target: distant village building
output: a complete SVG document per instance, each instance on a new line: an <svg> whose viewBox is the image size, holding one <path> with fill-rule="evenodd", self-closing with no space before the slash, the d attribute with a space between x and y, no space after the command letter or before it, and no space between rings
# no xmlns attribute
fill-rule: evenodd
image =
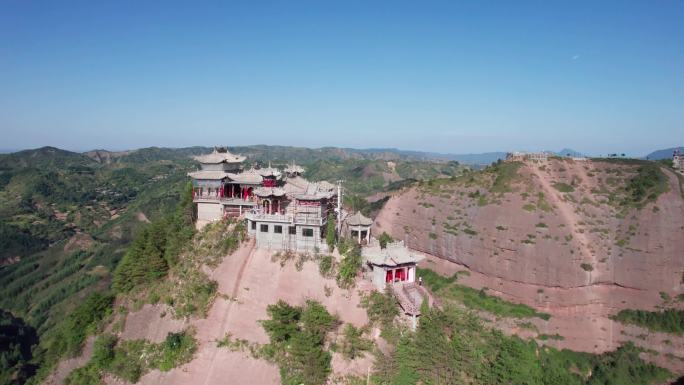
<svg viewBox="0 0 684 385"><path fill-rule="evenodd" d="M684 156L681 155L680 150L679 148L674 150L673 156L672 161L673 159L673 168L683 171L684 171Z"/></svg>
<svg viewBox="0 0 684 385"><path fill-rule="evenodd" d="M535 161L544 162L548 161L548 158L555 155L552 153L543 151L541 152L515 152L507 153L506 157L506 161L521 161L530 160Z"/></svg>
<svg viewBox="0 0 684 385"><path fill-rule="evenodd" d="M243 170L244 156L231 154L226 148L218 147L210 154L194 157L201 165L201 170L187 174L193 179L193 201L197 209L197 222L202 224L228 217L245 217L248 233L255 238L257 247L284 250L300 251L327 250L327 245L324 241L328 215L335 211L337 194L336 186L326 181L315 183L308 181L300 176L304 171L303 167L292 164L285 169L285 175L279 170L270 166L265 168Z"/></svg>

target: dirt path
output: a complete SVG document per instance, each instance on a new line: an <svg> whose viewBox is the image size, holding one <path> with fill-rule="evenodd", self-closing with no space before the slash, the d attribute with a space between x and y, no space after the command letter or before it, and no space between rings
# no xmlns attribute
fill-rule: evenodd
<svg viewBox="0 0 684 385"><path fill-rule="evenodd" d="M573 236L580 248L580 256L590 258L591 265L595 267L597 263L596 255L589 248L590 242L587 236L577 228L578 223L582 221L581 217L576 213L574 208L559 197L559 193L550 183L550 178L544 176L537 166L528 167L533 173L542 188L545 197L548 197L552 204L558 211L564 222L571 227ZM591 271L588 275L587 285L592 284L592 275ZM580 262L585 261L581 258Z"/></svg>
<svg viewBox="0 0 684 385"><path fill-rule="evenodd" d="M153 371L142 377L139 383L145 385L161 384L180 385L280 384L278 367L264 360L254 359L245 352L235 352L225 348L219 348L216 341L230 334L232 338L241 339L260 344L268 343L269 339L259 321L268 318L267 306L281 299L291 304L302 305L309 299L320 300L332 314L337 314L342 321L352 323L359 327L367 323L366 311L359 307L360 299L358 290L344 291L337 288L334 280L321 277L316 262L306 262L301 270L297 270L292 260L282 267L271 259L272 251L254 248L254 243L246 243L233 254L226 257L216 269L210 272L211 278L218 282L218 296L205 319L193 319L189 324L196 329L198 348L194 360L168 372ZM349 361L333 355L333 376L352 374L365 375L372 364L372 357ZM107 379L108 384L121 384L117 380Z"/></svg>
<svg viewBox="0 0 684 385"><path fill-rule="evenodd" d="M57 367L43 383L43 385L61 385L69 374L75 369L82 367L88 362L92 353L95 337L91 336L87 338L82 351L79 356L61 361L57 366Z"/></svg>
<svg viewBox="0 0 684 385"><path fill-rule="evenodd" d="M235 281L229 294L228 294L231 299L236 299L239 287L244 275L245 270L255 252L255 244L254 240L249 240L249 252L240 265ZM207 385L211 383L212 376L214 373L217 362L215 358L218 351L217 349L212 349L209 368L206 372L206 376L202 384ZM222 321L220 327L221 330L225 330L231 310L235 301L230 299L227 304L225 310L221 316ZM213 341L203 341L206 343L210 343ZM197 383L201 383L198 380Z"/></svg>

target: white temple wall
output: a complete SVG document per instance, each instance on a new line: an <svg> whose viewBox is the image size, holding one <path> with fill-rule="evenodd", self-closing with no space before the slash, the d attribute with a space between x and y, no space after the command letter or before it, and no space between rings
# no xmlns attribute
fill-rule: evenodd
<svg viewBox="0 0 684 385"><path fill-rule="evenodd" d="M204 221L214 221L222 219L222 205L218 203L197 203L197 219Z"/></svg>
<svg viewBox="0 0 684 385"><path fill-rule="evenodd" d="M386 270L378 266L374 266L373 270L372 271L371 278L372 282L377 290L382 292L385 288L386 282L385 283L386 274Z"/></svg>

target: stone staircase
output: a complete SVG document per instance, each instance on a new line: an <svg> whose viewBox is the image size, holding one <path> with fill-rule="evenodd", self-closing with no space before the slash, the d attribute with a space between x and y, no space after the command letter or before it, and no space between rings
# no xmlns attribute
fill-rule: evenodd
<svg viewBox="0 0 684 385"><path fill-rule="evenodd" d="M394 291L398 301L405 314L413 316L419 316L421 305L423 300L427 298L429 306L433 306L435 303L434 299L430 293L423 287L414 283L394 283Z"/></svg>

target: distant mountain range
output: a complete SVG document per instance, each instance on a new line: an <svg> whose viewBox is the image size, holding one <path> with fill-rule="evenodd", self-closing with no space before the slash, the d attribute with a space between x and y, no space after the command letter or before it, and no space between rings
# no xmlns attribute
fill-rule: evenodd
<svg viewBox="0 0 684 385"><path fill-rule="evenodd" d="M231 151L249 155L257 159L282 160L293 160L299 162L333 158L342 159L401 160L415 160L445 162L456 161L462 164L474 166L482 166L490 164L506 157L506 151L494 152L459 154L408 150L393 148L371 148L361 149L336 147L310 148L285 146L254 145L229 147ZM123 151L93 150L82 153L101 163L108 163L125 161L147 161L163 159L185 158L189 156L210 152L212 147L195 146L183 148L161 148L153 147L135 150ZM642 158L653 160L670 159L676 147L654 151ZM580 157L588 155L569 148L564 148L559 151L552 151L555 155L562 156ZM12 150L0 150L0 154L14 153ZM683 152L684 147L679 147Z"/></svg>
<svg viewBox="0 0 684 385"><path fill-rule="evenodd" d="M680 151L684 152L684 147L674 147L672 148L671 148L659 150L652 152L645 157L646 158L650 160L654 160L671 159L674 151L677 149L680 149Z"/></svg>

